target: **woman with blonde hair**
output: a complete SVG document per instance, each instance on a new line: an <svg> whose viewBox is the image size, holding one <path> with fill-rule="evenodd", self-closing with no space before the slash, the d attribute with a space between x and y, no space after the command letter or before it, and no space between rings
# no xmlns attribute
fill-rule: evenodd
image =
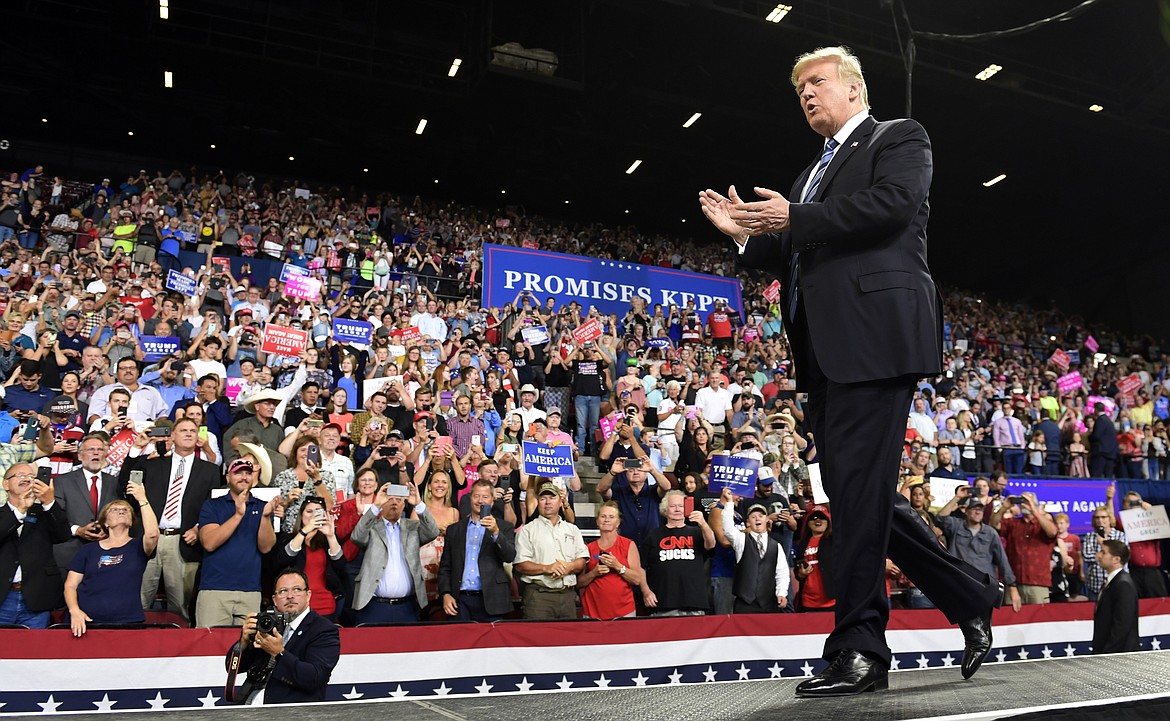
<svg viewBox="0 0 1170 721"><path fill-rule="evenodd" d="M142 536L135 538L129 534L135 522L135 511L128 501L120 499L108 502L99 512L96 521L105 534L103 539L82 546L69 565L64 594L70 617L70 625L74 636L79 637L86 633L87 623L110 624L124 624L143 623L145 619L140 596L143 576L149 556L153 554L160 535L156 513L149 503L143 484L130 483L126 493L138 502L142 515Z"/></svg>
<svg viewBox="0 0 1170 721"><path fill-rule="evenodd" d="M599 538L587 544L589 555L585 570L578 574L577 581L584 617L603 620L634 616L636 612L633 588L640 587L645 578L637 545L630 539L618 534L621 518L619 505L611 499L600 506L596 515L596 521L600 534Z"/></svg>

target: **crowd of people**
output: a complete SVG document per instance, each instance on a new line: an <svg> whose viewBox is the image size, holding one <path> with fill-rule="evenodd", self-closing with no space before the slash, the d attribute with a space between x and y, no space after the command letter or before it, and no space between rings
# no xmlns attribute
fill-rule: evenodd
<svg viewBox="0 0 1170 721"><path fill-rule="evenodd" d="M408 198L196 172L139 173L77 189L37 166L2 180L0 214L1 376L0 623L45 627L56 610L79 636L92 624L140 624L159 601L192 626L244 625L288 566L304 575L313 612L342 624L404 622L436 617L476 620L813 611L833 608L832 553L832 505L817 502L810 469L818 453L768 277L737 269L730 249L616 228L573 226L509 209L499 212ZM1079 539L1029 495L1005 496L1006 478L1027 475L1167 479L1169 399L1163 388L1167 358L1150 338L1127 338L1073 317L952 290L946 293L944 374L923 380L907 416L902 491L943 545L1005 582L1012 605L1095 598L1106 577L1094 560L1103 540L1124 540L1110 495L1094 515L1096 531ZM719 303L704 319L690 306L648 306L638 297L619 315L523 293L501 307L482 307L483 243L521 245L741 278L743 314ZM570 446L577 464L599 464L597 538L587 543L574 516L581 475L543 476L524 473L523 442ZM709 487L711 458L722 453L759 461L756 491L744 496ZM1129 565L1144 595L1165 595L1160 545L1134 542ZM262 259L294 265L323 281L319 298L292 297L281 278L251 272ZM307 331L307 347L292 356L263 350L269 325ZM949 503L932 509L930 478L973 478ZM331 332L335 320L371 323L369 343L341 342ZM889 564L889 585L909 608L931 605ZM571 331L593 317L602 323L599 339L575 345ZM195 288L189 296L166 287L169 270L187 274ZM522 329L546 327L548 341L531 344ZM1076 362L1054 362L1056 351L1076 351ZM1127 493L1124 507L1143 506L1142 497Z"/></svg>

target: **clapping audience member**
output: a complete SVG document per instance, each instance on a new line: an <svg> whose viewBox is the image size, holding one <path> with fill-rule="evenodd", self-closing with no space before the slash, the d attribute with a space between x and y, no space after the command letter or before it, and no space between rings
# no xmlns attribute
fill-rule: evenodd
<svg viewBox="0 0 1170 721"><path fill-rule="evenodd" d="M563 619L576 617L576 592L577 574L585 568L588 551L578 528L570 522L560 518L563 490L552 481L544 481L538 489L537 516L522 527L516 538L516 553L513 569L520 579L524 617L528 619Z"/></svg>
<svg viewBox="0 0 1170 721"><path fill-rule="evenodd" d="M102 538L81 548L70 562L65 587L65 600L70 616L70 625L74 636L79 637L87 631L87 623L106 624L131 624L144 622L145 618L140 600L140 591L148 557L153 554L159 538L158 522L143 484L130 483L125 491L137 501L142 514L142 536L131 537L130 531L136 520L133 508L126 500L115 500L106 504L98 515L96 526L102 530Z"/></svg>

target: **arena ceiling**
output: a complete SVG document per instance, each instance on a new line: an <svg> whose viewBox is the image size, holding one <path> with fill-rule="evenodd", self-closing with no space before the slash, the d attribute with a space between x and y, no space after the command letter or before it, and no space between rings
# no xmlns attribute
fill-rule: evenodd
<svg viewBox="0 0 1170 721"><path fill-rule="evenodd" d="M75 0L18 0L6 7L8 71L0 80L7 106L0 134L10 140L5 166L42 160L88 174L113 167L128 173L143 163L194 165L421 193L489 206L521 204L529 214L639 226L644 231L715 240L697 208L698 189L761 185L784 191L817 151L817 140L803 120L787 77L793 57L816 46L847 43L863 60L876 117L891 118L907 114L905 46L915 31L911 114L925 125L934 143L936 173L932 193L931 262L937 278L1003 296L1048 300L1124 328L1170 336L1169 322L1153 317L1168 262L1162 213L1170 158L1170 0L1100 0L1065 22L1044 24L1025 34L972 41L920 35L984 33L1012 28L1078 8L1080 0L867 0L798 2L779 24L764 19L777 5L753 0L588 0L580 2L377 2L373 0L167 0L169 19L160 19L159 0L103 3ZM557 69L549 75L492 64L492 48L509 42L556 53ZM993 62L1003 69L986 82L974 76ZM689 129L681 126L696 111L703 114ZM1002 173L1008 177L989 188L982 184ZM447 75L455 58L463 61L454 77Z"/></svg>

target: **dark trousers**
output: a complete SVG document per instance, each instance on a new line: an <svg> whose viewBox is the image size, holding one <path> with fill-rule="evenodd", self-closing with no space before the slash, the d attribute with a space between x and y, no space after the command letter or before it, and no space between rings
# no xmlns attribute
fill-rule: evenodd
<svg viewBox="0 0 1170 721"><path fill-rule="evenodd" d="M1140 598L1152 598L1163 597L1167 595L1167 590L1164 577L1160 568L1146 567L1137 567L1131 564L1128 570L1137 587Z"/></svg>
<svg viewBox="0 0 1170 721"><path fill-rule="evenodd" d="M826 660L845 649L864 651L889 663L891 655L884 633L890 611L885 588L885 560L888 556L954 624L985 614L998 597L998 581L949 554L896 488L907 414L917 379L908 377L847 384L825 378L809 342L805 314L798 309L796 336L805 340L796 359L802 388L809 392L809 405L824 487L830 499L834 556L842 561L834 566L836 600L835 627L823 648Z"/></svg>
<svg viewBox="0 0 1170 721"><path fill-rule="evenodd" d="M776 598L771 596L771 604L759 599L752 603L747 603L739 598L735 598L734 609L734 614L754 614L775 613L780 610Z"/></svg>
<svg viewBox="0 0 1170 721"><path fill-rule="evenodd" d="M1096 454L1090 454L1089 473L1091 478L1114 478L1114 471L1115 459L1109 458Z"/></svg>
<svg viewBox="0 0 1170 721"><path fill-rule="evenodd" d="M457 598L457 619L463 621L471 621L485 623L492 623L502 620L502 616L491 615L486 612L482 595L477 593L471 594L461 591Z"/></svg>
<svg viewBox="0 0 1170 721"><path fill-rule="evenodd" d="M413 599L399 604L391 604L379 602L375 599L371 599L367 605L356 612L356 619L358 624L387 623L413 623L419 621L420 611L417 602Z"/></svg>

